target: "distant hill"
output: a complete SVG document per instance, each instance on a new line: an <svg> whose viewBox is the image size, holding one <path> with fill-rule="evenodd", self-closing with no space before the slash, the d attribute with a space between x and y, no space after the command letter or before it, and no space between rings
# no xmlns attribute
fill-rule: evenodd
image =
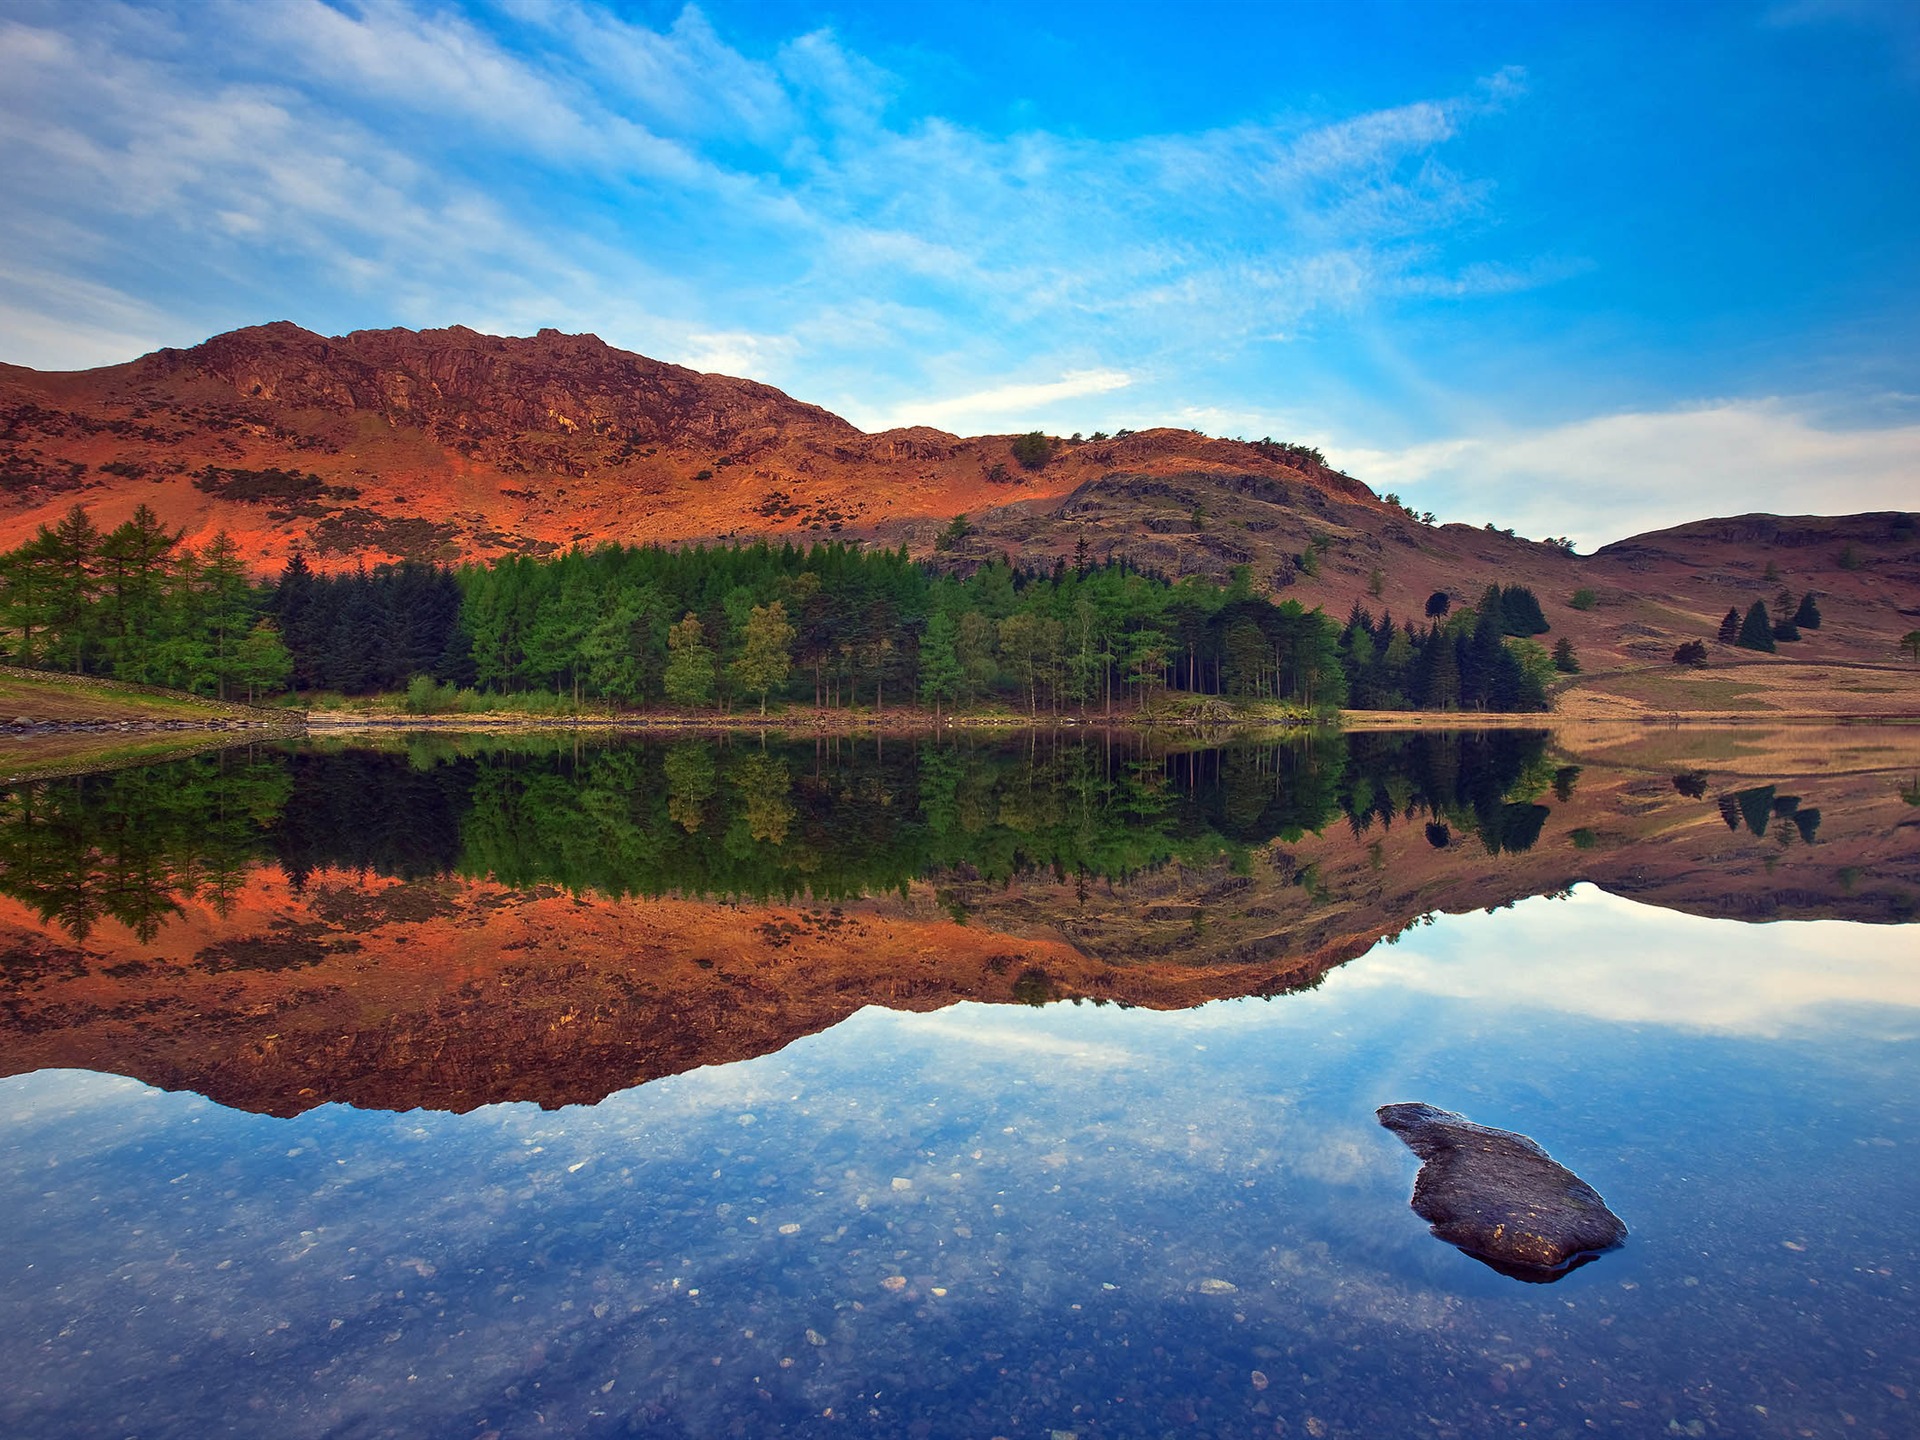
<svg viewBox="0 0 1920 1440"><path fill-rule="evenodd" d="M301 548L321 570L398 558L457 561L612 542L853 537L892 544L961 568L1001 552L1033 566L1114 552L1169 574L1224 575L1245 564L1259 587L1344 616L1354 603L1419 619L1432 592L1469 604L1492 579L1534 588L1557 637L1571 638L1609 713L1754 709L1755 685L1724 664L1761 661L1766 683L1816 692L1832 678L1792 662L1886 666L1889 675L1812 706L1827 713L1915 713L1913 688L1898 667L1897 638L1920 623L1920 515L1716 518L1620 542L1586 558L1485 528L1426 525L1298 446L1223 440L1166 428L1076 443L1056 437L1036 455L1007 435L964 438L921 426L866 435L844 419L757 382L700 373L615 349L591 335L486 336L466 329L364 331L329 339L281 321L87 372L46 373L0 364L0 547L12 548L78 501L111 526L145 502L196 544L225 528L264 573ZM1786 590L1818 593L1827 624L1772 658L1715 649L1712 677L1696 683L1659 669L1683 639L1712 639L1723 614ZM1620 670L1655 674L1622 687L1606 677ZM972 533L942 536L963 512ZM1571 605L1579 590L1594 591L1591 609Z"/></svg>

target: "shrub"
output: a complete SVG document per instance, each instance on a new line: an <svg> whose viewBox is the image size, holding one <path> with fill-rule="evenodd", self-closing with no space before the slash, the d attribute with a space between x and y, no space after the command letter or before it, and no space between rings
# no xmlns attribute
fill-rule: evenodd
<svg viewBox="0 0 1920 1440"><path fill-rule="evenodd" d="M1044 467L1052 457L1052 445L1043 432L1037 430L1013 438L1011 449L1013 457L1024 469L1038 470Z"/></svg>
<svg viewBox="0 0 1920 1440"><path fill-rule="evenodd" d="M1706 666L1708 662L1708 656L1705 644L1697 639L1683 643L1674 650L1672 657L1673 663L1698 668Z"/></svg>
<svg viewBox="0 0 1920 1440"><path fill-rule="evenodd" d="M405 693L404 705L408 713L423 715L444 713L454 709L459 704L460 692L454 685L438 683L428 674L416 674L410 680Z"/></svg>
<svg viewBox="0 0 1920 1440"><path fill-rule="evenodd" d="M962 512L954 517L947 527L942 530L935 540L935 548L939 551L951 551L962 541L974 532L966 514Z"/></svg>
<svg viewBox="0 0 1920 1440"><path fill-rule="evenodd" d="M1863 568L1864 561L1856 547L1848 542L1837 557L1837 563L1841 569L1852 571Z"/></svg>
<svg viewBox="0 0 1920 1440"><path fill-rule="evenodd" d="M1570 598L1569 603L1570 607L1578 611L1590 611L1596 608L1598 601L1597 591L1591 588L1583 587L1575 591Z"/></svg>

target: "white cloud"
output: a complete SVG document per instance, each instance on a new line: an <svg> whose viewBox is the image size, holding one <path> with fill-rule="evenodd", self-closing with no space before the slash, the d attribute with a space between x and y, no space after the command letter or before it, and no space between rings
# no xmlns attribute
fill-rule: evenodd
<svg viewBox="0 0 1920 1440"><path fill-rule="evenodd" d="M1685 410L1612 414L1541 429L1433 441L1391 451L1331 445L1328 458L1380 490L1397 490L1419 508L1433 508L1449 519L1496 519L1532 536L1567 534L1589 547L1643 531L1707 516L1756 512L1829 514L1913 507L1920 492L1920 424L1846 429L1825 427L1783 400L1727 402Z"/></svg>
<svg viewBox="0 0 1920 1440"><path fill-rule="evenodd" d="M1821 921L1740 925L1738 944L1726 943L1731 922L1663 911L1582 884L1570 901L1529 900L1501 914L1457 916L1376 950L1337 973L1338 986L1417 992L1485 1002L1497 1008L1535 1008L1613 1022L1767 1037L1833 1024L1836 1012L1855 1006L1877 1007L1879 1019L1845 1021L1863 1034L1920 1032L1920 974L1910 928Z"/></svg>
<svg viewBox="0 0 1920 1440"><path fill-rule="evenodd" d="M1066 373L1056 381L1010 384L943 399L902 402L889 411L876 428L922 424L947 427L957 424L975 426L987 433L1029 429L1044 417L1048 407L1064 400L1110 393L1131 386L1134 378L1121 370L1099 369Z"/></svg>

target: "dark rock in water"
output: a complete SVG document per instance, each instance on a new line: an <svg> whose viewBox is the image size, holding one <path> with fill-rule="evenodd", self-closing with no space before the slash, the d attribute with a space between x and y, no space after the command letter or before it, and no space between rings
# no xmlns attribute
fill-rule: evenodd
<svg viewBox="0 0 1920 1440"><path fill-rule="evenodd" d="M1422 1161L1410 1205L1430 1225L1434 1234L1507 1275L1534 1282L1553 1281L1625 1240L1627 1229L1594 1189L1549 1156L1537 1143L1519 1134L1475 1124L1458 1115L1420 1102L1383 1106L1376 1112L1381 1124L1398 1135Z"/></svg>

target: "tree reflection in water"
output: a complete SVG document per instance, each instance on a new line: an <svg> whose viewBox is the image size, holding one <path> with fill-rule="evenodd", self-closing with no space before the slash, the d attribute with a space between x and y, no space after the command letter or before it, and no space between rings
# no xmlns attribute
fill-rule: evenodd
<svg viewBox="0 0 1920 1440"><path fill-rule="evenodd" d="M1488 854L1529 849L1548 811L1533 798L1572 783L1546 759L1545 732L1346 735L1318 732L1276 743L1170 750L1132 735L1039 733L1017 740L767 743L731 738L579 744L573 737L417 737L396 745L255 747L99 775L35 782L0 794L0 888L79 940L107 916L148 941L192 898L220 908L254 864L277 863L297 891L316 870L333 869L410 880L459 874L523 888L547 884L604 895L831 901L902 890L913 880L953 873L998 883L1036 872L1114 882L1173 861L1203 863L1316 831L1343 817L1356 836L1403 821L1426 820L1430 834L1477 835Z"/></svg>

